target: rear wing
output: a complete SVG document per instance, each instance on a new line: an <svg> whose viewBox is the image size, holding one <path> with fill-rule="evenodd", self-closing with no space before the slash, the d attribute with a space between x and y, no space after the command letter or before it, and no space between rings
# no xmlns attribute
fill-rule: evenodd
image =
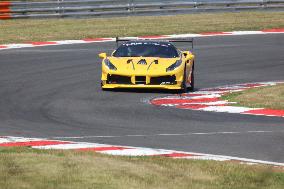
<svg viewBox="0 0 284 189"><path fill-rule="evenodd" d="M160 41L174 43L191 43L191 47L193 50L194 46L194 42L193 38L187 39L168 39L170 40L164 39L145 39L129 38L122 38L116 37L116 44L118 48L118 43L121 42L135 41L139 40L140 41Z"/></svg>
<svg viewBox="0 0 284 189"><path fill-rule="evenodd" d="M169 42L174 43L179 42L177 43L183 42L187 43L191 43L191 48L194 49L194 42L193 38L189 39L182 39L172 40L168 40Z"/></svg>

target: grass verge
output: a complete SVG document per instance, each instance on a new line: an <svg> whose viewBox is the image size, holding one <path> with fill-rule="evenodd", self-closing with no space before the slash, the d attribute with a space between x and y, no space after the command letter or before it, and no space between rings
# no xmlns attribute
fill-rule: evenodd
<svg viewBox="0 0 284 189"><path fill-rule="evenodd" d="M35 41L48 41L53 40L76 39L103 37L128 36L154 35L169 34L192 33L219 31L250 30L257 30L273 28L284 28L284 12L243 12L239 13L211 13L178 15L164 16L139 16L129 17L107 18L73 19L53 19L37 20L33 19L17 20L4 20L0 21L0 44L11 43L15 43Z"/></svg>
<svg viewBox="0 0 284 189"><path fill-rule="evenodd" d="M222 99L234 102L237 102L237 106L242 106L256 108L266 108L284 110L284 84L278 84L280 85L273 86L256 88L247 90L240 92L233 93L222 96Z"/></svg>
<svg viewBox="0 0 284 189"><path fill-rule="evenodd" d="M283 188L284 182L284 171L267 166L253 165L244 165L227 162L201 161L196 160L174 159L158 157L124 157L110 156L99 154L92 152L36 150L29 148L0 148L0 184L1 188L10 189L14 188L21 189L27 188L31 189L46 188L78 188L122 189L126 188L145 189L153 188L160 189L172 189L176 188L181 189L201 188L220 189L266 188L278 189Z"/></svg>

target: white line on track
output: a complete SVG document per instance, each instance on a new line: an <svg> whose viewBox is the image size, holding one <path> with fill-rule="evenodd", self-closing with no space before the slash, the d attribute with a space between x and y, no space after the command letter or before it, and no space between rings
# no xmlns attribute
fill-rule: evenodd
<svg viewBox="0 0 284 189"><path fill-rule="evenodd" d="M112 155L137 156L163 156L175 158L180 158L193 159L204 160L227 161L236 161L240 163L251 164L264 164L276 166L280 166L283 170L284 163L266 161L229 156L209 154L190 152L179 151L160 149L156 149L140 147L122 146L103 144L93 143L79 142L75 142L69 141L69 143L61 144L57 144L58 140L54 140L53 142L47 139L25 138L21 137L5 136L0 136L0 144L5 145L13 144L18 143L28 143L28 147L29 146L36 149L47 149L74 150L78 149L93 150L102 153ZM43 143L49 141L49 146ZM34 147L32 141L36 142ZM36 143L40 144L43 141L42 145L37 145ZM255 131L258 132L264 132L262 131Z"/></svg>
<svg viewBox="0 0 284 189"><path fill-rule="evenodd" d="M264 131L261 130L257 131L251 131L237 132L233 131L215 132L204 132L186 133L175 133L169 134L171 133L165 133L149 135L119 135L101 136L83 136L57 137L50 137L48 138L55 139L75 139L94 138L114 138L133 137L146 137L165 136L181 136L200 135L216 135L235 134L250 134L269 133L283 133L284 131L284 130L280 131Z"/></svg>

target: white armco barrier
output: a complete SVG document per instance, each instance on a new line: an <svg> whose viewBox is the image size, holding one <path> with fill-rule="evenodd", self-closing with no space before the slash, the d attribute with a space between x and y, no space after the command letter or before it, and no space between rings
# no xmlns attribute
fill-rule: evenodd
<svg viewBox="0 0 284 189"><path fill-rule="evenodd" d="M187 0L174 0L170 1L164 0L155 0L151 1L143 0L45 0L38 0L38 2L32 2L21 0L23 1L4 1L0 2L0 19L32 18L53 18L76 17L99 16L132 15L143 14L147 15L156 14L188 13L199 12L218 12L257 10L284 10L284 0L228 0L222 1L214 0L209 2L205 1L196 0L191 1Z"/></svg>

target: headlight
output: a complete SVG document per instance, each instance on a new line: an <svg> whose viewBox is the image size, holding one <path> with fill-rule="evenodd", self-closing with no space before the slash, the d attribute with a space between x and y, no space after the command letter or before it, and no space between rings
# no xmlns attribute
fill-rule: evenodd
<svg viewBox="0 0 284 189"><path fill-rule="evenodd" d="M182 61L183 60L177 60L177 61L166 69L167 72L170 71L174 70L181 65Z"/></svg>
<svg viewBox="0 0 284 189"><path fill-rule="evenodd" d="M104 62L107 67L111 70L117 70L117 68L111 63L109 59L105 59Z"/></svg>

